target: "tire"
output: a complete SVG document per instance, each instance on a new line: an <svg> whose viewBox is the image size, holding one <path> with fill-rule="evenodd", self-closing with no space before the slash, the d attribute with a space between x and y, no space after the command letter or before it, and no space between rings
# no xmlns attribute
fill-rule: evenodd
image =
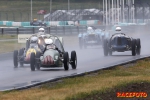
<svg viewBox="0 0 150 100"><path fill-rule="evenodd" d="M69 57L68 52L65 52L64 55L64 69L67 70L69 69Z"/></svg>
<svg viewBox="0 0 150 100"><path fill-rule="evenodd" d="M24 48L23 48L19 50L19 56L18 54L19 58L19 62L21 67L22 67L24 63L23 64L23 60Z"/></svg>
<svg viewBox="0 0 150 100"><path fill-rule="evenodd" d="M85 50L87 47L87 45L84 39L83 43L84 47Z"/></svg>
<svg viewBox="0 0 150 100"><path fill-rule="evenodd" d="M41 53L40 52L36 52L36 62L35 63L37 71L38 70L40 70L40 59Z"/></svg>
<svg viewBox="0 0 150 100"><path fill-rule="evenodd" d="M79 38L79 46L81 50L83 46L82 38Z"/></svg>
<svg viewBox="0 0 150 100"><path fill-rule="evenodd" d="M134 38L132 41L132 56L135 56L136 54L136 40Z"/></svg>
<svg viewBox="0 0 150 100"><path fill-rule="evenodd" d="M106 38L104 41L103 47L104 45L103 51L104 49L104 56L108 56L108 46Z"/></svg>
<svg viewBox="0 0 150 100"><path fill-rule="evenodd" d="M29 40L26 40L26 51L29 47Z"/></svg>
<svg viewBox="0 0 150 100"><path fill-rule="evenodd" d="M113 51L109 50L109 55L112 56L112 52Z"/></svg>
<svg viewBox="0 0 150 100"><path fill-rule="evenodd" d="M14 67L18 67L18 51L16 49L13 54L13 59Z"/></svg>
<svg viewBox="0 0 150 100"><path fill-rule="evenodd" d="M76 53L77 52L73 51L71 53L71 59L72 63L71 61L72 69L76 69L77 65L77 58Z"/></svg>
<svg viewBox="0 0 150 100"><path fill-rule="evenodd" d="M35 71L35 53L31 53L30 59L30 63L31 71Z"/></svg>
<svg viewBox="0 0 150 100"><path fill-rule="evenodd" d="M140 55L141 49L141 43L139 37L137 40L136 38L136 42L137 50L136 51L137 55Z"/></svg>

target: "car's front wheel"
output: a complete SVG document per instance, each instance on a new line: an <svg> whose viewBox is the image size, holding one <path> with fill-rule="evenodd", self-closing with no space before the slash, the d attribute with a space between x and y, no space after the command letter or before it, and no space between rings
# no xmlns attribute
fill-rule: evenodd
<svg viewBox="0 0 150 100"><path fill-rule="evenodd" d="M36 66L37 70L40 70L40 59L41 53L40 52L36 52Z"/></svg>
<svg viewBox="0 0 150 100"><path fill-rule="evenodd" d="M103 46L104 53L104 56L108 56L108 44L106 38L103 43L105 44L103 44L104 48Z"/></svg>
<svg viewBox="0 0 150 100"><path fill-rule="evenodd" d="M35 71L35 53L31 53L30 59L30 63L31 71Z"/></svg>
<svg viewBox="0 0 150 100"><path fill-rule="evenodd" d="M64 69L67 70L69 69L69 56L68 52L65 52L64 55Z"/></svg>
<svg viewBox="0 0 150 100"><path fill-rule="evenodd" d="M140 55L141 49L141 43L139 38L137 39L136 40L137 50L136 51L137 55Z"/></svg>
<svg viewBox="0 0 150 100"><path fill-rule="evenodd" d="M135 56L136 54L136 40L134 38L132 41L132 56Z"/></svg>
<svg viewBox="0 0 150 100"><path fill-rule="evenodd" d="M15 50L13 54L13 57L14 67L18 67L18 50Z"/></svg>
<svg viewBox="0 0 150 100"><path fill-rule="evenodd" d="M73 51L71 53L71 61L72 69L76 69L77 65L77 58L76 53L77 52Z"/></svg>
<svg viewBox="0 0 150 100"><path fill-rule="evenodd" d="M23 48L19 50L19 62L21 67L22 67L24 63L23 64L23 60L24 48Z"/></svg>

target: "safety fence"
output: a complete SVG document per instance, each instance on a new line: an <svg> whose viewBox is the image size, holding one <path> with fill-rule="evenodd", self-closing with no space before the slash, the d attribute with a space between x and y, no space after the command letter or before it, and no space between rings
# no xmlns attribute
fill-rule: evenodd
<svg viewBox="0 0 150 100"><path fill-rule="evenodd" d="M89 26L85 26L81 25L83 26L57 26L45 27L45 32L48 33L58 35L77 35L75 34L83 33L87 31L87 27ZM41 27L0 27L0 34L33 34L38 33L38 29ZM143 31L147 30L150 31L150 29L148 23L147 25L143 24L131 24L131 23L127 25L122 24L122 26L121 24L118 26L121 26L122 30L123 33L131 33L138 32L139 30L139 33L142 29ZM93 25L93 28L94 26L96 30L97 28L102 30L105 29L103 30L107 31L111 30L114 34L115 31L115 27L119 25L111 26L113 25L108 26L98 25Z"/></svg>
<svg viewBox="0 0 150 100"><path fill-rule="evenodd" d="M44 22L48 25L46 26L66 26L71 25L72 26L87 25L99 25L102 23L98 20L82 20L78 21L48 21ZM0 21L0 25L2 25L10 27L22 27L31 26L30 23L31 22L21 22L7 21Z"/></svg>

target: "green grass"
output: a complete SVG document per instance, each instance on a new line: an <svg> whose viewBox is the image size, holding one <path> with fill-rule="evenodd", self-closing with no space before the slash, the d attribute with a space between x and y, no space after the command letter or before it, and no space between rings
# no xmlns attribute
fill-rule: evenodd
<svg viewBox="0 0 150 100"><path fill-rule="evenodd" d="M6 34L4 35L0 35L0 40L3 39L17 39L19 37L16 35Z"/></svg>

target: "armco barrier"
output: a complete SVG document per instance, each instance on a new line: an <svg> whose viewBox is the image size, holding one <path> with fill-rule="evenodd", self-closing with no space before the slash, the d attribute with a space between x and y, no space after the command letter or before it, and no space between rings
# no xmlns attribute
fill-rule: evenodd
<svg viewBox="0 0 150 100"><path fill-rule="evenodd" d="M65 26L57 26L47 27L45 28L46 32L47 33L59 35L73 35L81 33L86 32L87 28L87 26L77 26L67 25ZM7 27L0 28L0 34L33 34L38 32L38 29L41 27L27 26L25 27L20 27L20 28L18 27L8 28L9 27L5 28ZM148 31L150 31L149 25L125 25L121 26L123 34L124 33L129 33L142 32L142 30L145 31L143 30ZM104 26L97 25L93 27L97 28L102 29L115 31L115 27L111 26L106 26L108 27Z"/></svg>
<svg viewBox="0 0 150 100"><path fill-rule="evenodd" d="M86 31L87 27L88 26L54 26L52 27L46 27L45 29L46 33L61 35L71 35L75 34L73 35L81 33ZM34 27L28 26L30 27L26 27L18 28L17 27L11 28L5 28L7 27L0 28L0 34L33 34L38 32L38 29L41 27Z"/></svg>

